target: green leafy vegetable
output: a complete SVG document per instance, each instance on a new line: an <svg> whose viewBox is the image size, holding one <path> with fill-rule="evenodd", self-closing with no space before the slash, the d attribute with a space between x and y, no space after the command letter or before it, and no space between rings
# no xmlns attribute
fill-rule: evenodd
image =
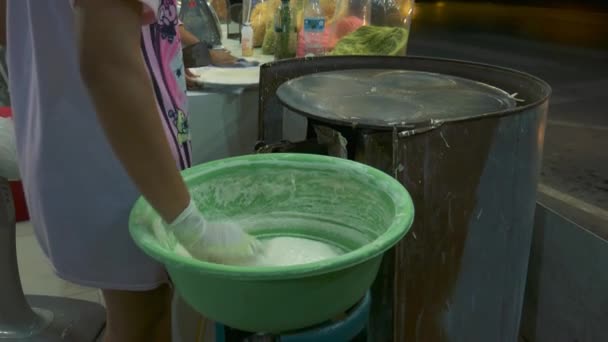
<svg viewBox="0 0 608 342"><path fill-rule="evenodd" d="M331 54L335 56L346 55L368 55L391 56L404 55L409 33L407 29L396 27L362 26L355 31L345 36L339 40Z"/></svg>

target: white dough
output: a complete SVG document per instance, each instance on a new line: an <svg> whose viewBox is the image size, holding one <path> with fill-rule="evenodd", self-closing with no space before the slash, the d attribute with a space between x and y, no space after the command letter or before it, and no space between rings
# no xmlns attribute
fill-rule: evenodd
<svg viewBox="0 0 608 342"><path fill-rule="evenodd" d="M240 263L240 265L249 266L286 266L311 263L338 256L344 253L337 248L328 244L310 239L291 237L278 237L265 240L262 240L263 248L263 254L258 255L255 259Z"/></svg>
<svg viewBox="0 0 608 342"><path fill-rule="evenodd" d="M341 250L328 244L313 240L304 238L288 237L277 237L268 239L262 240L262 253L258 254L254 259L244 260L230 263L242 266L286 266L311 263L338 256L344 253ZM178 243L173 250L178 254L184 256L189 256L188 252Z"/></svg>

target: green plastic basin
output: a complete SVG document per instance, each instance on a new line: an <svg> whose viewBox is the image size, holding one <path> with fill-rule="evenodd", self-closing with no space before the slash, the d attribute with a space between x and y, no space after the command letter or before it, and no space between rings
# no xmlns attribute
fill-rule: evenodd
<svg viewBox="0 0 608 342"><path fill-rule="evenodd" d="M410 196L401 184L387 174L368 166L351 161L317 155L295 154L259 154L221 160L197 166L184 172L183 176L197 204L210 220L230 219L238 222L250 233L262 239L279 236L305 237L331 244L344 250L346 254L314 263L281 267L233 266L210 263L192 259L173 252L170 241L157 240L148 223L159 218L144 199L139 199L132 210L130 222L130 232L137 245L146 253L165 265L179 294L195 309L207 317L237 329L254 332L278 333L291 331L323 323L350 308L359 301L370 287L378 271L383 253L402 239L411 226L414 210Z"/></svg>

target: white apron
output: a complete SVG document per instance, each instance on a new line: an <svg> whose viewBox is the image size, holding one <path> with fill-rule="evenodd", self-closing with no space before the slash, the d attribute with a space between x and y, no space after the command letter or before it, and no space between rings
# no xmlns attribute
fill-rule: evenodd
<svg viewBox="0 0 608 342"><path fill-rule="evenodd" d="M151 290L166 281L166 274L162 266L146 256L135 245L128 232L128 214L139 194L111 150L98 123L94 109L81 79L77 57L73 10L70 0L20 0L8 2L8 60L11 96L20 168L32 221L39 242L59 277L77 284L105 289L128 290ZM159 111L164 120L166 133L175 155L179 154L178 168L189 166L189 143L177 126L177 120ZM160 0L144 0L153 8L158 8ZM181 113L186 109L174 107Z"/></svg>

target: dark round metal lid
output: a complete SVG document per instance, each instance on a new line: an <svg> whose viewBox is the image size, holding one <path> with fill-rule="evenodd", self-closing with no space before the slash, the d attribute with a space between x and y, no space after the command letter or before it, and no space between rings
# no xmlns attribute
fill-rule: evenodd
<svg viewBox="0 0 608 342"><path fill-rule="evenodd" d="M342 70L312 74L291 80L281 85L277 92L279 100L287 107L306 116L325 121L346 125L357 125L382 128L406 126L419 123L449 121L469 118L502 111L516 106L515 100L504 91L486 84L454 76L425 72L400 70L358 69L356 70Z"/></svg>

